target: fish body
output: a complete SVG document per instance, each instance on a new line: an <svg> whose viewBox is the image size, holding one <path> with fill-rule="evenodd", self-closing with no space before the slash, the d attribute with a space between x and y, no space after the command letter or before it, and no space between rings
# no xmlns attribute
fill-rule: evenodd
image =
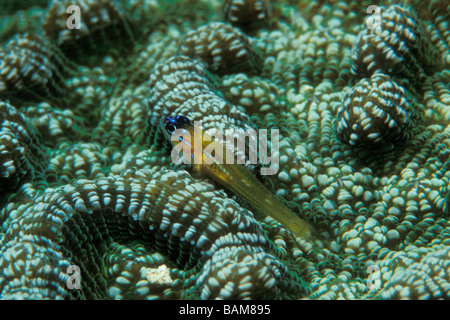
<svg viewBox="0 0 450 320"><path fill-rule="evenodd" d="M310 240L314 240L314 229L309 223L301 219L289 209L255 177L254 177L244 165L224 163L223 159L218 159L209 152L210 148L206 148L212 143L216 143L211 137L198 128L195 128L186 117L178 116L174 118L170 117L163 118L160 124L164 134L169 140L173 142L171 136L175 130L180 130L189 136L194 138L194 141L202 141L200 148L195 146L191 143L191 139L179 138L175 140L182 144L186 144L188 150L192 150L189 155L194 162L194 170L204 176L214 181L227 189L242 198L254 208L278 221L290 230L296 236ZM217 143L215 150L219 148L225 149L223 145Z"/></svg>

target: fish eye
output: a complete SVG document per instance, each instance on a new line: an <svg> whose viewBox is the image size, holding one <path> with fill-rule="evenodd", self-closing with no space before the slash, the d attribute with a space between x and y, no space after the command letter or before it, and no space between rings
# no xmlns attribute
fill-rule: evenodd
<svg viewBox="0 0 450 320"><path fill-rule="evenodd" d="M179 115L173 118L171 117L165 117L164 121L162 121L162 126L165 131L170 135L172 135L175 130L180 129L191 123L189 119L186 117Z"/></svg>
<svg viewBox="0 0 450 320"><path fill-rule="evenodd" d="M164 127L166 131L170 134L171 134L178 128L171 122L167 122Z"/></svg>

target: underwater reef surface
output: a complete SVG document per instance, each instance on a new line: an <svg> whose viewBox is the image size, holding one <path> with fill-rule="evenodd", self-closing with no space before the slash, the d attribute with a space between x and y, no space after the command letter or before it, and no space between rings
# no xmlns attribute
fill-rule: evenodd
<svg viewBox="0 0 450 320"><path fill-rule="evenodd" d="M445 1L383 1L378 11L368 11L371 1L223 0L210 1L118 0L0 1L0 299L450 299L450 53L449 3ZM209 180L191 173L189 166L175 166L170 158L171 147L159 130L160 117L179 115L203 122L204 128L279 129L279 170L276 175L258 176L258 165L248 168L290 209L313 226L320 238L316 242L294 237L287 227L249 206L243 199ZM81 9L80 29L74 28L77 14L66 10L71 4Z"/></svg>

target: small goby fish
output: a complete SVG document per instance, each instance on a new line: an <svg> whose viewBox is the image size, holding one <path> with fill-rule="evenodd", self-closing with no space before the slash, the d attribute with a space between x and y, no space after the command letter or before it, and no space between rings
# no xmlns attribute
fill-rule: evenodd
<svg viewBox="0 0 450 320"><path fill-rule="evenodd" d="M273 218L285 226L296 236L312 241L316 240L314 229L309 223L303 220L290 210L255 177L254 177L244 165L236 164L227 164L223 161L218 162L212 155L205 151L205 141L209 144L213 139L208 135L199 129L195 130L189 119L181 115L174 117L165 117L161 119L160 124L161 129L165 137L175 146L179 144L188 144L187 147L191 150L190 155L192 159L197 160L193 168L196 172L214 181L242 198L254 208L263 213ZM195 141L195 134L201 134L202 138L196 141L202 141L201 148L195 149L191 143L191 139L184 139L182 135L177 134L177 139L172 140L172 135L176 130L182 130L177 133L184 132Z"/></svg>

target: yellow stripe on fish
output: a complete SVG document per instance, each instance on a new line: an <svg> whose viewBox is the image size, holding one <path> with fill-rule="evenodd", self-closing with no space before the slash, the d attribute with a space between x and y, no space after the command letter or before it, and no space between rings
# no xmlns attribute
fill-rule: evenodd
<svg viewBox="0 0 450 320"><path fill-rule="evenodd" d="M316 241L314 229L309 223L301 219L293 212L289 209L254 176L249 171L244 165L224 163L223 158L224 152L216 152L225 150L224 145L217 142L199 128L192 125L189 119L183 116L177 116L175 117L164 117L160 123L161 129L168 140L176 147L173 154L179 154L180 150L184 152L184 158L189 157L189 163L193 163L195 171L219 184L232 192L242 198L254 208L259 211L273 218L290 230L294 235L305 239ZM201 141L200 145L196 145L194 141ZM215 156L211 154L210 150L215 150Z"/></svg>

